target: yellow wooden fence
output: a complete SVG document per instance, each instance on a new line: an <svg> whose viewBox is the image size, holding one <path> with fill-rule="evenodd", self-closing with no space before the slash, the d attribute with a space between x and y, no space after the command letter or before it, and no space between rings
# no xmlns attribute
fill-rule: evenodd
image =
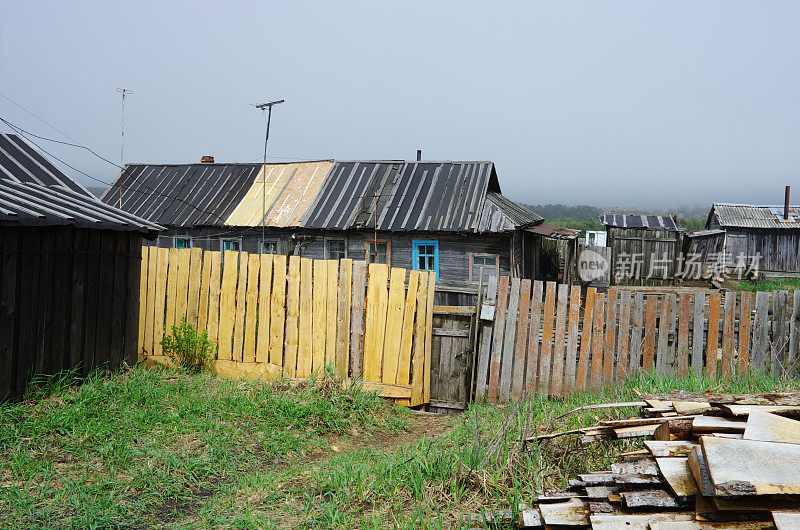
<svg viewBox="0 0 800 530"><path fill-rule="evenodd" d="M379 390L383 396L393 398L406 405L414 406L429 402L433 300L435 285L434 273L407 270L345 259L335 261L229 251L223 253L198 249L170 249L144 246L142 250L142 265L140 293L139 358L168 363L160 345L163 336L184 319L199 330L207 330L209 339L218 346L218 359L212 364L215 372L236 377L265 378L280 377L306 379L321 372L326 365L334 366L338 376L346 381L361 378L365 387Z"/></svg>

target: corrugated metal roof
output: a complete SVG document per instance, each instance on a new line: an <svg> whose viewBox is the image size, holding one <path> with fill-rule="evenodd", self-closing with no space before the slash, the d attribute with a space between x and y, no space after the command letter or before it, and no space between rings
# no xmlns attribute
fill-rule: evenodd
<svg viewBox="0 0 800 530"><path fill-rule="evenodd" d="M298 226L301 219L315 199L325 179L333 165L333 161L316 161L280 164L269 164L261 170L250 188L226 221L225 225L244 226L266 226L277 227ZM266 180L263 175L266 168Z"/></svg>
<svg viewBox="0 0 800 530"><path fill-rule="evenodd" d="M626 228L653 229L661 229L678 231L678 228L674 216L643 215L615 214L603 214L600 218L603 225L611 227Z"/></svg>
<svg viewBox="0 0 800 530"><path fill-rule="evenodd" d="M122 208L131 213L165 226L222 226L247 193L261 168L260 164L127 164L120 178L101 196L104 202L114 205L119 201L120 182L122 187Z"/></svg>
<svg viewBox="0 0 800 530"><path fill-rule="evenodd" d="M66 225L84 228L92 228L149 233L162 230L160 226L99 201L93 194L59 170L42 155L21 138L12 134L0 134L0 224L7 226L35 226Z"/></svg>
<svg viewBox="0 0 800 530"><path fill-rule="evenodd" d="M715 229L705 229L707 230L702 230L691 232L685 233L684 235L691 238L698 237L703 237L715 235L720 235L725 233L725 230Z"/></svg>
<svg viewBox="0 0 800 530"><path fill-rule="evenodd" d="M580 233L580 230L571 229L564 227L540 224L532 228L526 229L530 232L538 234L547 237L557 239L573 239L578 237Z"/></svg>
<svg viewBox="0 0 800 530"><path fill-rule="evenodd" d="M712 208L711 215L715 215L720 226L725 227L764 228L790 228L795 229L800 228L800 207L790 205L788 221L783 219L784 205L765 205L729 204L715 203Z"/></svg>

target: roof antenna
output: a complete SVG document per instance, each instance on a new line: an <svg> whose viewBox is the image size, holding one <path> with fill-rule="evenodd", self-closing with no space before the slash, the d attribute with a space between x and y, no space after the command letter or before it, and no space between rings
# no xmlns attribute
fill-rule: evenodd
<svg viewBox="0 0 800 530"><path fill-rule="evenodd" d="M267 148L271 118L272 107L275 105L284 103L285 100L278 100L254 105L254 106L262 111L262 114L266 109L267 113L267 119L265 139L263 159L263 163L262 176L263 180L262 185L262 215L261 228L262 235L259 253L263 253L265 233L265 226L266 222L265 217L266 207L266 174L267 152Z"/></svg>
<svg viewBox="0 0 800 530"><path fill-rule="evenodd" d="M124 166L123 160L124 154L124 117L125 99L127 94L133 94L133 91L123 88L117 88L116 91L122 93L121 114L121 143L120 166ZM119 208L122 209L123 192L122 183L122 174L125 169L121 169L120 178Z"/></svg>

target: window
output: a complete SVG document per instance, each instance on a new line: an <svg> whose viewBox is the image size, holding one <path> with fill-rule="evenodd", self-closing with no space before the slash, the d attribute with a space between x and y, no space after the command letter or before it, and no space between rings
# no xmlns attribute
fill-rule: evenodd
<svg viewBox="0 0 800 530"><path fill-rule="evenodd" d="M412 260L412 269L424 271L435 271L437 282L439 278L438 270L439 268L438 251L438 241L428 240L416 240L411 244L413 245Z"/></svg>
<svg viewBox="0 0 800 530"><path fill-rule="evenodd" d="M482 277L484 286L488 283L488 279L492 276L499 276L499 255L493 254L476 253L470 255L470 282L477 284Z"/></svg>
<svg viewBox="0 0 800 530"><path fill-rule="evenodd" d="M337 239L331 238L325 240L325 259L338 260L343 259L347 257L347 239Z"/></svg>
<svg viewBox="0 0 800 530"><path fill-rule="evenodd" d="M391 244L389 240L382 239L374 240L366 240L366 259L368 263L381 263L389 265L390 263Z"/></svg>
<svg viewBox="0 0 800 530"><path fill-rule="evenodd" d="M190 236L173 236L173 247L179 249L188 248L192 248L192 240Z"/></svg>
<svg viewBox="0 0 800 530"><path fill-rule="evenodd" d="M588 232L587 235L587 239L588 239L587 243L590 245L594 245L595 243L595 236L597 235L591 232Z"/></svg>
<svg viewBox="0 0 800 530"><path fill-rule="evenodd" d="M279 241L276 239L266 239L261 241L261 254L279 254Z"/></svg>
<svg viewBox="0 0 800 530"><path fill-rule="evenodd" d="M240 240L237 238L222 238L221 241L221 251L240 251Z"/></svg>

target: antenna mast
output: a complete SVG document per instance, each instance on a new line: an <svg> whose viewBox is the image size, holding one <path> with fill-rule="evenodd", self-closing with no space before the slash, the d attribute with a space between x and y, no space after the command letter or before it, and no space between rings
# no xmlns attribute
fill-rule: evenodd
<svg viewBox="0 0 800 530"><path fill-rule="evenodd" d="M123 166L124 148L124 117L125 99L127 94L133 94L133 91L123 88L117 88L116 91L122 93L121 112L121 145L120 162L120 166ZM121 210L122 206L123 193L122 186L122 171L121 169L120 180L119 207Z"/></svg>
<svg viewBox="0 0 800 530"><path fill-rule="evenodd" d="M285 100L277 100L269 102L253 105L262 111L262 113L267 110L267 119L263 158L262 177L263 181L262 186L262 209L261 232L262 238L259 253L263 252L265 233L265 226L266 222L265 218L266 210L266 174L267 152L267 148L271 118L272 106L284 103Z"/></svg>

